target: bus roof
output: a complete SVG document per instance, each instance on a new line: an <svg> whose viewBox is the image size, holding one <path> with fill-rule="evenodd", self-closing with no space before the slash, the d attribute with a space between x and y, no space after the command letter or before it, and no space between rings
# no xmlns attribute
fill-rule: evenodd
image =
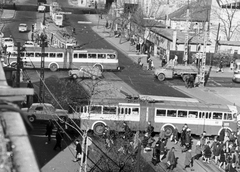
<svg viewBox="0 0 240 172"><path fill-rule="evenodd" d="M46 54L48 52L63 52L66 50L58 48L46 47L45 50ZM24 49L28 52L29 51L34 51L41 52L42 50L42 48L40 47L27 47Z"/></svg>
<svg viewBox="0 0 240 172"><path fill-rule="evenodd" d="M197 102L189 102L169 101L161 101L154 103L150 103L146 101L140 101L136 100L134 101L130 101L127 99L114 99L108 98L110 99L93 99L91 102L92 105L115 105L119 106L124 105L126 106L127 105L135 107L137 105L150 107L155 108L161 108L178 109L193 110L204 111L229 112L231 111L229 107L227 105L215 104L208 104Z"/></svg>
<svg viewBox="0 0 240 172"><path fill-rule="evenodd" d="M80 50L75 49L75 50L72 51L75 52L84 52L99 53L116 53L117 51L110 49L80 49L82 50L78 49Z"/></svg>

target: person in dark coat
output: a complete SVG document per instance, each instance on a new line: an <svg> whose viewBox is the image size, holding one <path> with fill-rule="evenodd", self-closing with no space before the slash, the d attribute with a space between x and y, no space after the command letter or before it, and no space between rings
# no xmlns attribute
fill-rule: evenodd
<svg viewBox="0 0 240 172"><path fill-rule="evenodd" d="M160 149L160 163L161 161L164 156L166 152L166 139L165 138L161 140Z"/></svg>
<svg viewBox="0 0 240 172"><path fill-rule="evenodd" d="M176 159L175 155L174 151L175 153L175 149L176 148L172 147L168 154L167 161L167 166L169 167L166 167L170 170L168 171L171 171L175 168L176 164Z"/></svg>
<svg viewBox="0 0 240 172"><path fill-rule="evenodd" d="M76 151L75 160L72 161L76 162L78 161L82 158L80 158L82 154L82 147L79 140L76 140Z"/></svg>
<svg viewBox="0 0 240 172"><path fill-rule="evenodd" d="M125 121L123 124L124 136L122 137L126 140L130 140L132 136L132 132L130 128L129 127Z"/></svg>
<svg viewBox="0 0 240 172"><path fill-rule="evenodd" d="M155 166L159 161L160 163L160 153L161 139L159 138L155 145L153 149L153 153L152 162Z"/></svg>
<svg viewBox="0 0 240 172"><path fill-rule="evenodd" d="M220 133L219 137L219 141L222 142L224 141L225 135L225 128L223 128Z"/></svg>
<svg viewBox="0 0 240 172"><path fill-rule="evenodd" d="M208 141L204 148L204 162L210 163L210 159L212 154L211 149L209 145L210 145L210 141Z"/></svg>
<svg viewBox="0 0 240 172"><path fill-rule="evenodd" d="M48 141L44 144L47 144L51 142L51 139L52 131L54 127L53 123L51 119L50 118L46 126L46 131L45 135L48 137Z"/></svg>
<svg viewBox="0 0 240 172"><path fill-rule="evenodd" d="M61 148L59 149L62 150L62 147L61 142L63 138L63 133L59 128L56 133L56 143L54 147L54 150L57 150L57 148Z"/></svg>
<svg viewBox="0 0 240 172"><path fill-rule="evenodd" d="M218 164L220 158L220 154L221 150L220 145L218 142L217 144L213 145L212 150L213 155L215 160L215 164Z"/></svg>

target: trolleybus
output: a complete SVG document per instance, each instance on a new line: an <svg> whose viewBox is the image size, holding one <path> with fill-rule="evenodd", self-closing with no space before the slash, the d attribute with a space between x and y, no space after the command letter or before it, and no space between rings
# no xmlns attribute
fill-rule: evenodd
<svg viewBox="0 0 240 172"><path fill-rule="evenodd" d="M70 118L77 119L81 119L80 124L82 129L86 129L86 125L87 127L92 129L95 133L100 135L103 133L105 126L107 126L112 129L118 131L122 131L122 124L125 120L132 130L145 130L147 126L148 121L150 121L154 127L154 131L158 132L163 129L165 130L167 136L170 136L176 127L180 132L183 125L187 124L191 130L193 134L200 135L203 131L207 131L207 135L218 135L223 128L227 129L227 131L236 131L240 124L238 118L238 112L236 106L224 105L211 105L199 103L183 102L165 101L158 103L147 103L143 102L137 103L119 102L115 102L111 100L107 103L94 102L90 105L82 106L77 106L76 110L80 113L75 114Z"/></svg>
<svg viewBox="0 0 240 172"><path fill-rule="evenodd" d="M90 67L90 66L99 68L101 71L106 70L119 70L118 56L117 51L109 49L91 49L79 50L65 49L49 48L45 48L44 58L45 62L45 68L49 68L51 71L55 71L59 69L76 69L82 67ZM25 68L41 68L41 61L42 51L41 47L28 47L25 51L20 54ZM17 53L13 52L10 56L6 57L7 59L7 63L12 66L16 66L17 62Z"/></svg>

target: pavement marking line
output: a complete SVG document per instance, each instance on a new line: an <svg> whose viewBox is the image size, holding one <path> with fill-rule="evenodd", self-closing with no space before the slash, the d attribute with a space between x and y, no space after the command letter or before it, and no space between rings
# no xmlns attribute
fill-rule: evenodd
<svg viewBox="0 0 240 172"><path fill-rule="evenodd" d="M219 86L221 86L223 85L211 79L209 80L211 81L215 84Z"/></svg>
<svg viewBox="0 0 240 172"><path fill-rule="evenodd" d="M78 24L92 24L92 22L88 21L78 21Z"/></svg>

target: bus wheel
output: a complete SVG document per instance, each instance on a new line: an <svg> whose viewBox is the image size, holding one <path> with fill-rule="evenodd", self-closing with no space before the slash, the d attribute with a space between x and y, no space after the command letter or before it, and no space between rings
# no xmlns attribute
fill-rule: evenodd
<svg viewBox="0 0 240 172"><path fill-rule="evenodd" d="M51 65L50 63L50 70L53 72L57 71L58 67L56 63L52 63Z"/></svg>
<svg viewBox="0 0 240 172"><path fill-rule="evenodd" d="M94 68L100 69L98 70L102 72L102 70L103 70L101 65L95 65Z"/></svg>
<svg viewBox="0 0 240 172"><path fill-rule="evenodd" d="M28 119L30 122L34 122L36 119L37 118L33 115L29 116L28 115Z"/></svg>
<svg viewBox="0 0 240 172"><path fill-rule="evenodd" d="M103 135L103 134L105 130L105 125L103 123L99 122L95 124L93 128L94 133L97 135Z"/></svg>
<svg viewBox="0 0 240 172"><path fill-rule="evenodd" d="M161 72L158 76L158 80L160 81L164 81L165 79L165 75L162 73Z"/></svg>
<svg viewBox="0 0 240 172"><path fill-rule="evenodd" d="M169 137L173 134L174 130L174 128L170 125L168 125L164 127L165 132L165 136L168 137Z"/></svg>

